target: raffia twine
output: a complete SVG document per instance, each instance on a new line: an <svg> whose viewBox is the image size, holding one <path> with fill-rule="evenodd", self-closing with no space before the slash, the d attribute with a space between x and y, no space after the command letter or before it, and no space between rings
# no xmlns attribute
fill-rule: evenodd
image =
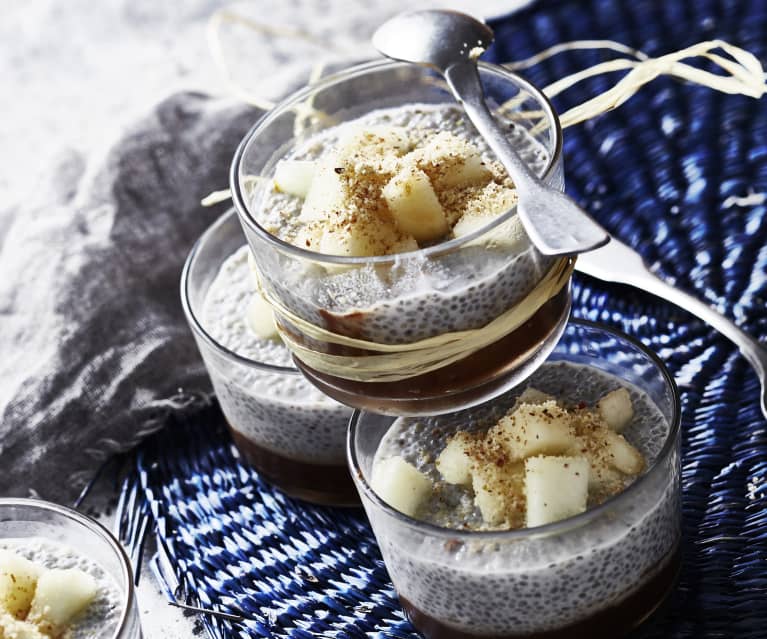
<svg viewBox="0 0 767 639"><path fill-rule="evenodd" d="M330 354L311 348L277 324L283 341L300 360L319 372L349 380L368 382L387 382L403 380L430 372L458 361L493 343L528 321L537 310L567 284L574 266L574 259L557 260L549 272L523 300L484 326L476 329L446 333L408 344L386 345L341 335L306 320L289 310L277 296L259 282L260 290L275 312L308 337L316 341L355 348L374 353L363 357ZM764 70L756 57L748 51L721 40L705 41L656 58L612 40L582 40L559 44L524 60L502 65L512 71L519 71L568 51L588 49L607 49L626 56L603 62L560 79L541 90L550 99L590 77L622 71L628 72L610 88L560 115L561 127L566 128L598 116L622 105L643 86L661 75L668 75L726 93L761 98L766 90ZM211 52L233 94L251 104L267 110L274 107L274 103L245 89L234 80L223 53L221 26L227 23L235 23L266 35L298 39L317 45L319 40L307 32L272 26L238 13L232 9L221 9L211 16L208 26L208 39ZM535 110L525 111L519 109L528 96L521 93L497 108L496 113L501 118L540 120L531 129L535 134L547 126L544 112ZM295 132L298 137L317 122L332 123L332 118L314 107L311 99L296 106ZM685 61L694 58L709 60L724 73L718 74L695 67ZM224 201L232 196L227 189L209 194L202 202L205 207ZM324 63L314 67L309 79L310 84L320 80L324 71ZM254 181L266 179L262 176L251 176Z"/></svg>

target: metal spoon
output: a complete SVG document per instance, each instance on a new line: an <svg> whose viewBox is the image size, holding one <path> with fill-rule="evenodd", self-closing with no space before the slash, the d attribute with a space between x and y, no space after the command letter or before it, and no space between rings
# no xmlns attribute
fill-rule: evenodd
<svg viewBox="0 0 767 639"><path fill-rule="evenodd" d="M576 270L605 281L631 285L672 303L700 318L734 343L755 371L761 385L760 409L767 420L767 343L762 343L741 329L726 317L695 297L669 284L656 275L645 265L641 256L633 249L613 236L609 245L593 252L577 260Z"/></svg>
<svg viewBox="0 0 767 639"><path fill-rule="evenodd" d="M487 108L475 58L493 42L493 31L483 23L465 14L443 10L426 10L400 14L383 24L373 35L373 45L384 55L394 59L432 67L443 74L454 95L462 104L469 118L505 167L515 184L519 195L518 214L526 232L535 246L545 255L570 255L585 252L606 244L610 236L574 202L564 194L545 184L533 173L515 151L504 131Z"/></svg>

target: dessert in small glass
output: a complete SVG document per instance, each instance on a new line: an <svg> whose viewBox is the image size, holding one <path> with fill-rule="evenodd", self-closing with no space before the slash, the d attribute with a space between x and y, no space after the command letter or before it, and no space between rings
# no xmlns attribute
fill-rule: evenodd
<svg viewBox="0 0 767 639"><path fill-rule="evenodd" d="M679 401L675 384L658 358L634 340L595 324L570 322L563 337L546 362L521 386L483 405L440 417L395 417L356 412L349 433L349 463L397 594L414 625L428 638L463 637L623 637L657 608L674 584L678 570L681 527Z"/></svg>
<svg viewBox="0 0 767 639"><path fill-rule="evenodd" d="M206 231L189 254L182 276L181 293L183 307L238 450L265 478L290 495L318 503L351 506L360 503L345 462L345 437L351 410L326 397L305 380L291 363L291 356L276 334L271 310L260 298L249 262L249 253L236 213L231 209Z"/></svg>
<svg viewBox="0 0 767 639"><path fill-rule="evenodd" d="M131 569L127 556L117 540L101 525L71 509L39 500L0 498L0 637L14 639L141 639L141 631Z"/></svg>
<svg viewBox="0 0 767 639"><path fill-rule="evenodd" d="M324 393L346 404L385 414L435 414L475 405L520 382L545 359L561 334L569 312L572 259L544 257L531 245L516 216L516 193L510 180L441 81L430 69L384 60L350 69L295 93L261 119L239 146L230 172L233 198L255 260L260 289L275 311L280 331L303 374ZM497 66L480 64L480 73L488 99L523 158L550 184L562 189L561 129L546 96L522 79Z"/></svg>

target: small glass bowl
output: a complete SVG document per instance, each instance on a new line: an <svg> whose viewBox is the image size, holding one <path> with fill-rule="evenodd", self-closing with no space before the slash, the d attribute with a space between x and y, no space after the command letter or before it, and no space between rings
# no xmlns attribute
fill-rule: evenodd
<svg viewBox="0 0 767 639"><path fill-rule="evenodd" d="M210 335L202 322L202 309L207 291L226 259L246 243L235 210L230 210L211 226L196 243L187 259L181 278L181 294L182 304L236 446L245 459L269 481L289 495L317 503L337 505L358 505L359 501L345 463L345 440L351 409L324 397L313 400L278 397L264 390L280 384L295 385L303 381L298 370L253 360L226 348Z"/></svg>
<svg viewBox="0 0 767 639"><path fill-rule="evenodd" d="M310 381L329 396L351 406L391 415L437 414L478 404L519 383L546 358L564 329L570 306L569 276L571 259L543 257L530 243L512 209L468 235L416 251L377 257L346 257L321 254L284 242L262 225L259 214L272 181L253 178L272 175L277 161L293 148L329 128L379 109L415 104L455 105L452 94L434 72L420 66L383 60L354 67L298 91L266 114L245 137L235 154L230 177L233 199L255 258L263 287L273 299L281 328L291 335L296 364ZM548 184L563 190L561 130L557 117L546 96L523 79L496 65L479 64L480 75L491 109L508 106L499 116L514 142L524 134L538 143L539 173ZM452 361L436 355L432 367L413 371L412 365L403 366L394 378L388 367L383 374L359 372L379 345L411 344L434 336L481 328L517 307L524 316ZM351 359L345 366L322 365L323 354ZM337 335L359 341L338 346ZM307 362L300 347L312 351L313 364ZM311 109L320 111L322 118L307 117ZM317 334L316 326L335 335ZM530 293L546 289L539 298Z"/></svg>
<svg viewBox="0 0 767 639"><path fill-rule="evenodd" d="M105 639L141 639L142 635L134 586L133 574L128 557L120 544L107 529L97 522L72 509L42 500L18 498L0 498L0 540L38 538L68 547L97 564L113 581L121 596L119 621L115 632Z"/></svg>
<svg viewBox="0 0 767 639"><path fill-rule="evenodd" d="M586 322L572 321L547 362L584 365L612 375L646 394L669 425L659 453L644 473L619 494L577 516L536 528L503 531L463 531L439 527L407 516L390 507L370 488L370 478L375 451L394 418L356 411L350 427L348 452L350 467L397 593L413 624L429 639L440 637L622 637L639 624L659 605L674 585L678 571L681 528L680 437L680 403L676 385L661 361L641 344L620 333ZM483 406L429 420L428 426L453 432L475 422L505 413L520 392L518 388ZM577 397L584 379L574 375L560 389ZM553 394L558 390L534 385ZM535 375L543 379L545 367Z"/></svg>

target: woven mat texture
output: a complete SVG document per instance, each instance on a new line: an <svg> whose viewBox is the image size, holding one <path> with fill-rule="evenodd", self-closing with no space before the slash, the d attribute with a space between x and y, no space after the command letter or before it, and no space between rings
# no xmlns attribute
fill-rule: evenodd
<svg viewBox="0 0 767 639"><path fill-rule="evenodd" d="M178 595L194 593L201 606L242 612L248 619L240 624L206 618L204 623L213 637L403 637L417 636L399 608L371 532L362 512L309 507L284 497L239 464L213 404L193 421L174 421L139 449L123 489L122 530L136 553L143 531L152 530L181 584ZM724 205L728 197L767 192L767 102L722 94L669 79L657 79L618 110L565 131L565 163L568 191L614 234L633 246L666 278L722 310L755 336L767 339L767 212L765 204ZM733 345L683 310L635 290L576 276L573 314L617 327L649 344L667 364L680 386L683 402L684 563L680 583L663 610L636 634L643 638L710 639L724 637L759 639L767 636L767 427L758 409L758 379ZM496 62L522 59L555 44L574 39L613 39L656 56L706 39L721 38L751 51L767 63L767 4L762 0L645 1L581 0L542 3L494 23L498 41L488 56ZM524 72L539 87L606 58L603 52L567 52ZM577 86L554 102L560 112L610 86L607 78L597 78Z"/></svg>

